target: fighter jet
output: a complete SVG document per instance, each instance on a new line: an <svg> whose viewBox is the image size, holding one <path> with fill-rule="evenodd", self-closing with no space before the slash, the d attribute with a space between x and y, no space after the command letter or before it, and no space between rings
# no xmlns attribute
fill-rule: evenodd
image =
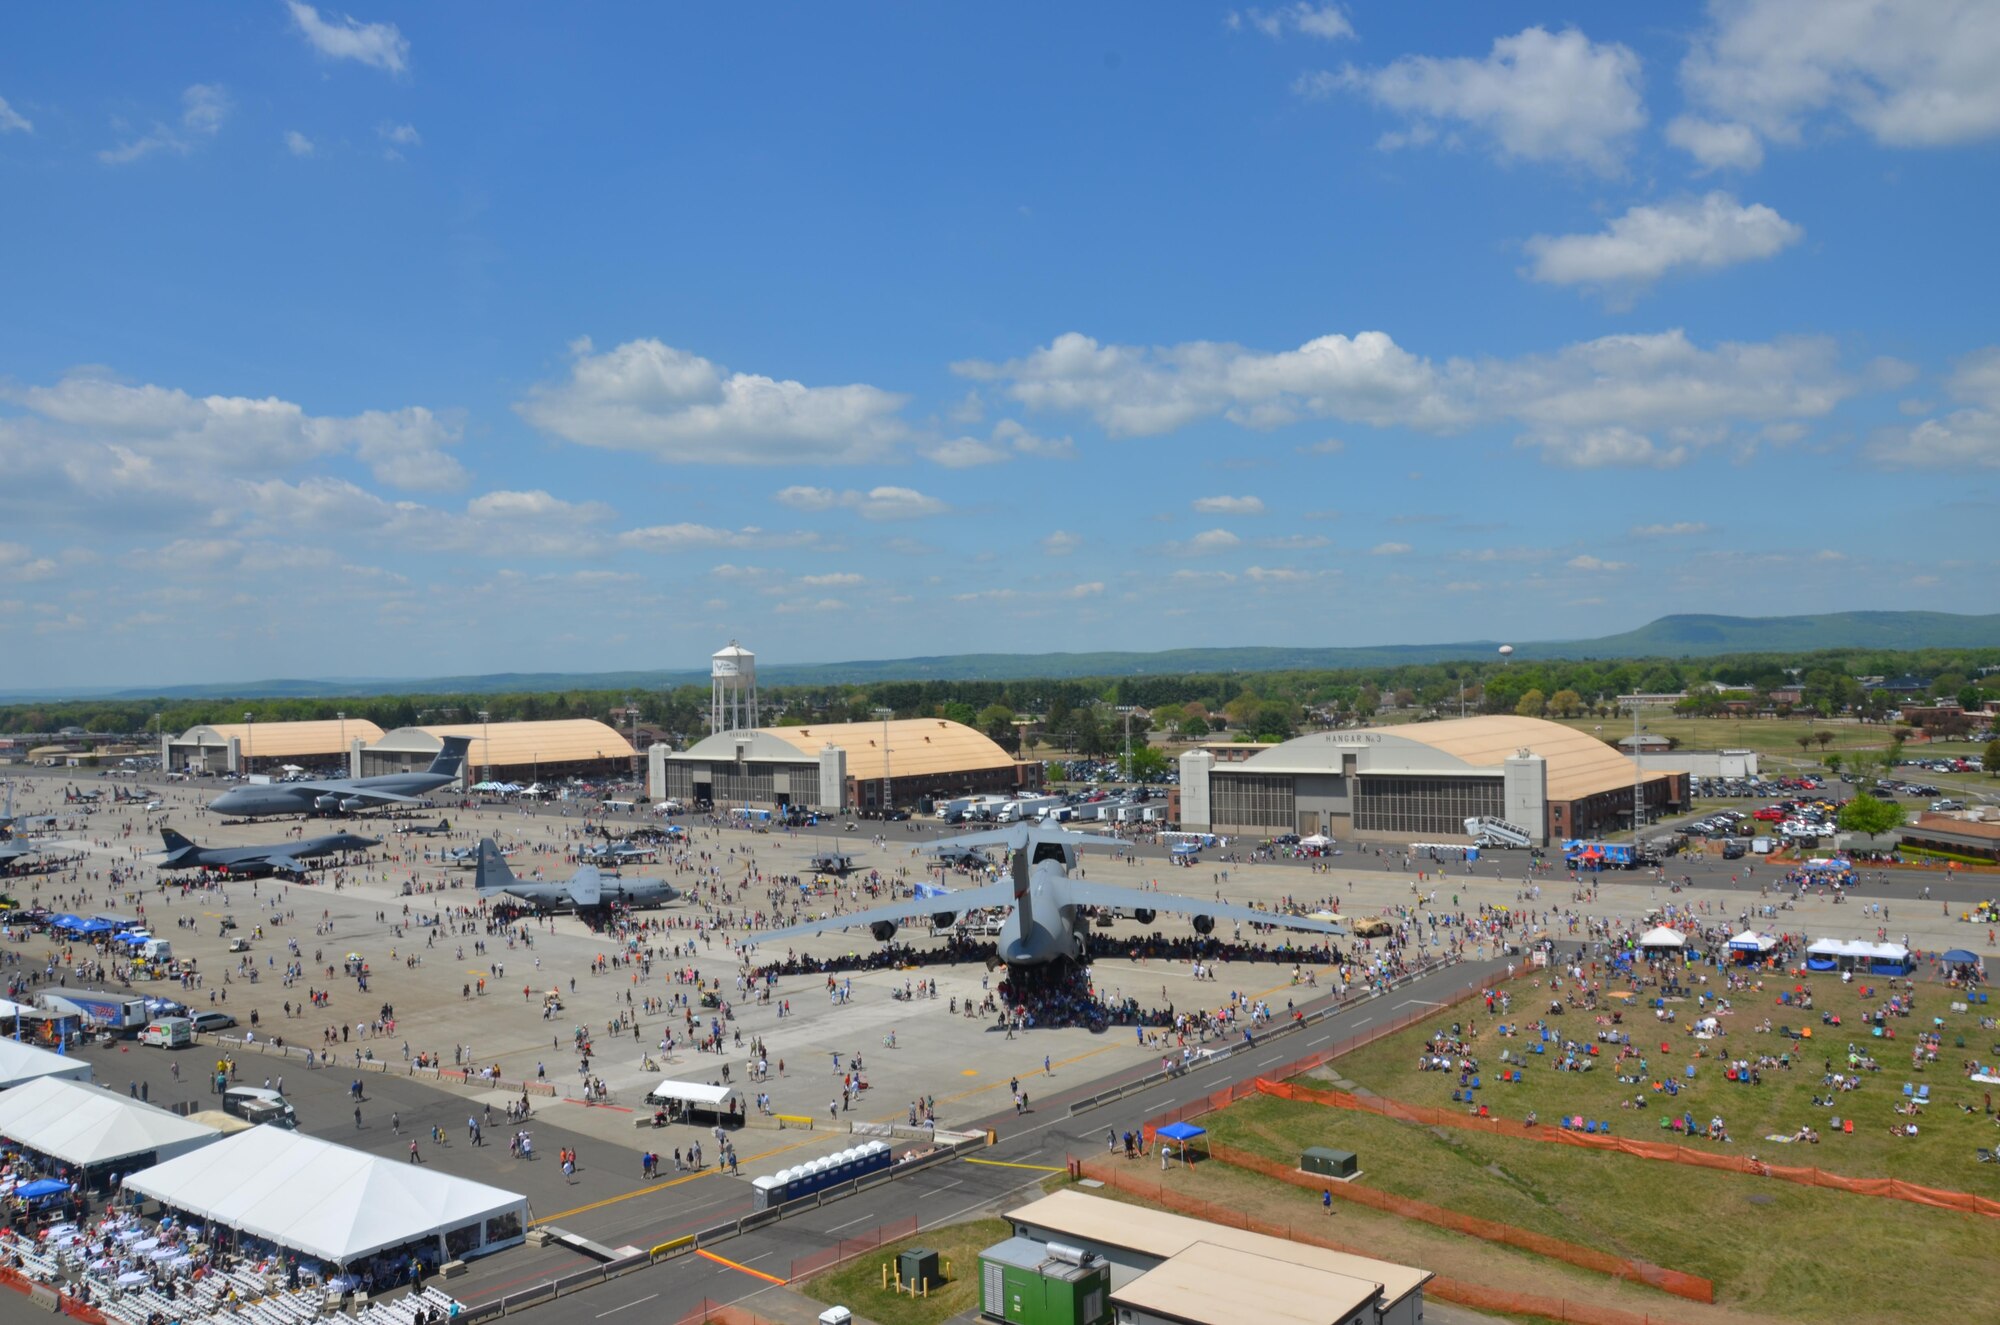
<svg viewBox="0 0 2000 1325"><path fill-rule="evenodd" d="M839 875L844 875L855 870L855 865L852 857L843 853L833 852L822 852L812 856L808 868L815 872Z"/></svg>
<svg viewBox="0 0 2000 1325"><path fill-rule="evenodd" d="M583 865L569 880L560 882L533 882L516 879L495 842L488 837L480 842L475 887L481 897L508 896L548 910L590 910L616 905L635 907L662 907L679 898L677 890L662 881L648 879L628 880L605 877L595 866Z"/></svg>
<svg viewBox="0 0 2000 1325"><path fill-rule="evenodd" d="M444 835L451 832L448 818L441 818L436 825L429 825L419 824L400 827L396 830L399 834L408 835L427 836Z"/></svg>
<svg viewBox="0 0 2000 1325"><path fill-rule="evenodd" d="M219 814L252 817L287 814L353 812L366 808L417 804L423 794L445 786L459 778L470 738L461 736L441 737L441 750L425 771L351 779L335 779L243 785L226 792L208 807Z"/></svg>
<svg viewBox="0 0 2000 1325"><path fill-rule="evenodd" d="M172 870L201 867L220 868L235 872L266 871L299 874L304 872L303 860L346 852L361 851L379 844L380 840L343 832L280 845L215 848L202 848L171 828L161 827L166 854L157 867Z"/></svg>
<svg viewBox="0 0 2000 1325"><path fill-rule="evenodd" d="M579 857L594 864L612 866L636 862L651 862L657 858L659 848L650 845L624 842L607 843L582 847L578 853Z"/></svg>
<svg viewBox="0 0 2000 1325"><path fill-rule="evenodd" d="M0 869L10 869L18 863L41 853L43 848L35 844L9 840L0 842Z"/></svg>
<svg viewBox="0 0 2000 1325"><path fill-rule="evenodd" d="M1118 907L1127 910L1141 924L1151 924L1159 911L1190 915L1197 934L1212 934L1218 920L1227 919L1337 936L1346 931L1330 923L1226 903L1098 883L1068 877L1080 849L1121 850L1124 842L1034 825L1021 826L949 839L933 848L1001 846L1011 852L1010 879L938 896L919 896L886 906L787 927L756 936L760 944L865 925L880 942L893 938L899 922L927 916L936 928L948 927L960 911L988 907L1010 907L996 946L998 958L1010 965L1029 966L1082 958L1087 951L1088 908Z"/></svg>

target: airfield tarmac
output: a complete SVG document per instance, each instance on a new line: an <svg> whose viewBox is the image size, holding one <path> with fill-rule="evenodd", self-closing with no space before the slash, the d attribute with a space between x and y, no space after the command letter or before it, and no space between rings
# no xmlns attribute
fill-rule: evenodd
<svg viewBox="0 0 2000 1325"><path fill-rule="evenodd" d="M791 1001L793 1016L735 996L736 959L719 938L685 961L656 960L650 977L626 968L591 973L614 948L573 915L541 923L529 948L484 935L394 931L404 918L476 905L469 870L422 859L488 834L518 850L509 863L522 877L567 878L565 855L587 821L562 807L448 809L449 837L396 836L397 826L436 823L438 812L365 821L360 830L386 838L364 863L314 870L309 884L246 880L187 896L148 866L164 821L206 846L282 842L298 819L227 824L204 809L220 784L144 783L163 809L118 804L73 817L59 804L64 785L108 789L131 779L23 778L19 811L64 814L50 850L82 857L68 869L9 880L5 889L22 902L81 912L138 911L204 972L202 989L136 985L237 1016L240 1036L258 1011L258 1036L317 1046L324 1026L346 1022L351 1032L326 1070L232 1045L241 1083L282 1078L308 1132L402 1159L414 1137L426 1163L529 1195L535 1217L612 1246L649 1246L715 1221L717 1211L742 1207L750 1178L850 1144L850 1121L906 1122L911 1100L932 1095L943 1128L1009 1113L1014 1078L1034 1101L1159 1064L1129 1030L1035 1029L1010 1040L987 1021L949 1014L949 999L980 998L989 975L980 964L854 973L851 1001L830 1003L822 976L781 978L773 999ZM1089 878L1250 902L1335 898L1350 918L1412 902L1415 873L1369 850L1331 859L1322 873L1294 861L1170 868L1158 852L1085 858ZM845 851L857 864L837 904L858 910L867 873L922 875L930 829L865 824L862 831L749 832L691 822L693 853L724 873L802 874L817 851ZM1811 897L1761 927L1833 937L1874 937L1881 928L1923 950L1963 945L1988 952L1987 929L1946 918L1943 898L1991 895L1993 882L1899 875L1842 905ZM682 1050L650 1072L665 1014L639 1015L640 1040L603 1033L627 1002L683 991L667 970L685 964L722 981L744 1041L766 1042L771 1078L746 1082L747 1047L721 1056ZM1336 974L1321 968L1316 991L1294 988L1287 965L1221 962L1213 982L1195 980L1187 962L1099 959L1098 987L1153 1006L1220 1007L1233 992L1283 1005L1329 992ZM745 1096L768 1091L774 1113L816 1119L806 1131L755 1115L736 1139L741 1177L716 1174L714 1137L699 1127L640 1128L646 1091L663 1076L719 1082L723 1063ZM1730 920L1760 901L1741 861L1691 867L1697 886L1674 894L1642 875L1611 873L1581 912L1637 922L1649 906L1703 904ZM88 1050L103 1084L212 1108L202 1082L219 1051L212 1036L172 1052L126 1043ZM502 1108L519 1091L452 1086L407 1073L403 1049L499 1066L504 1080L534 1079L539 1065L558 1096L534 1099L535 1162L512 1158ZM1521 858L1504 854L1470 867L1422 864L1438 904L1567 907L1573 888L1560 873L1540 880L1540 898L1524 898ZM590 1068L611 1089L607 1102L584 1104L571 1033L591 1026L599 1048ZM492 1260L505 1275L542 1275L573 1252L523 1249ZM840 1116L836 1061L860 1056L869 1089ZM835 931L785 946L824 955L867 949L872 937ZM916 974L938 981L938 999L899 1002L890 993ZM664 857L625 872L685 884L695 877ZM675 1173L669 1155L700 1140L708 1151L702 1172ZM300 943L308 975L289 989L279 978L290 939ZM386 1002L396 1009L394 1035L351 1038ZM366 994L338 970L347 952L362 953L372 969ZM331 1007L286 1018L308 986L330 990ZM708 913L685 900L652 915L685 926ZM220 922L232 915L251 952L228 954ZM551 1159L561 1146L579 1151L579 1172L567 1182ZM482 1147L471 1147L466 1122L490 1106ZM390 1064L381 1074L353 1070L356 1048ZM658 1178L641 1179L639 1157L647 1148L663 1156ZM43 940L15 946L34 965L50 956ZM543 992L561 990L564 1011L544 1020ZM134 884L113 888L104 878L112 868L137 870ZM348 1091L358 1074L365 1086L359 1127ZM1186 935L1187 921L1163 915L1151 929ZM1463 954L1472 963L1499 955L1476 943ZM1873 900L1887 900L1887 921L1862 913ZM654 942L686 940L696 931L676 928ZM922 928L897 935L923 946ZM254 960L256 982L237 967ZM1125 920L1111 934L1138 934Z"/></svg>

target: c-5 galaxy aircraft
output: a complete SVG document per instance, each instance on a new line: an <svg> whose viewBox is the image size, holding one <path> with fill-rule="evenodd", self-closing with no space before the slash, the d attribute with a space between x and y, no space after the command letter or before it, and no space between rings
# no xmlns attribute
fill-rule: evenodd
<svg viewBox="0 0 2000 1325"><path fill-rule="evenodd" d="M343 832L280 845L215 848L202 848L171 828L162 827L161 832L167 853L157 867L170 870L203 867L242 871L263 869L275 873L304 874L303 860L346 852L361 851L378 844L380 840Z"/></svg>
<svg viewBox="0 0 2000 1325"><path fill-rule="evenodd" d="M470 738L461 736L441 737L441 750L427 770L354 779L333 779L246 785L227 791L208 807L219 814L255 817L272 815L353 812L367 808L416 804L424 794L453 782L460 775Z"/></svg>
<svg viewBox="0 0 2000 1325"><path fill-rule="evenodd" d="M582 865L570 879L560 882L533 882L516 879L495 842L490 837L480 841L475 887L481 897L508 896L548 910L589 910L616 905L632 907L663 907L680 897L678 891L661 880L608 878L594 866Z"/></svg>
<svg viewBox="0 0 2000 1325"><path fill-rule="evenodd" d="M1346 932L1335 924L1237 905L1069 878L1078 849L1121 850L1123 842L1055 829L1022 824L1012 828L958 837L937 844L932 848L1002 846L1012 854L1010 880L901 902L767 932L755 938L761 944L866 924L880 942L893 938L899 921L928 916L936 927L949 926L960 911L990 907L1011 907L995 947L998 959L1012 965L1029 966L1082 958L1087 951L1088 907L1118 907L1129 911L1140 924L1151 924L1159 911L1191 915L1197 934L1212 934L1219 918L1338 936Z"/></svg>
<svg viewBox="0 0 2000 1325"><path fill-rule="evenodd" d="M28 829L52 826L57 816L53 815L15 815L14 802L17 782L11 778L7 782L7 798L4 812L0 812L0 830L4 830L4 835L11 836Z"/></svg>

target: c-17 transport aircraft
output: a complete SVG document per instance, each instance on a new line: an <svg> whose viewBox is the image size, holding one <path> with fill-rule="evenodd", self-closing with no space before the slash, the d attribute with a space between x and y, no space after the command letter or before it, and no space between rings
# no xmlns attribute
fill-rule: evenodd
<svg viewBox="0 0 2000 1325"><path fill-rule="evenodd" d="M459 777L471 738L460 736L441 737L441 750L427 770L354 779L329 779L238 786L220 796L207 808L219 814L253 817L287 814L353 812L363 809L416 804L424 794L447 785Z"/></svg>
<svg viewBox="0 0 2000 1325"><path fill-rule="evenodd" d="M605 875L593 865L583 865L567 881L535 882L520 880L512 873L494 839L486 838L480 841L474 888L481 897L509 896L528 904L550 910L589 910L616 905L632 907L663 907L680 897L678 891L663 881L648 879L629 880Z"/></svg>
<svg viewBox="0 0 2000 1325"><path fill-rule="evenodd" d="M1010 879L945 894L913 897L902 902L762 933L754 940L760 944L866 925L880 942L893 938L899 921L925 916L938 926L949 925L959 912L988 907L1010 907L996 945L997 958L1013 966L1031 966L1082 958L1087 952L1088 908L1116 907L1128 910L1140 924L1150 924L1159 912L1191 915L1197 934L1211 934L1219 918L1337 936L1347 931L1331 923L1215 901L1073 879L1069 875L1079 849L1122 850L1123 841L1022 824L1012 828L957 837L933 845L932 851L1000 845L1011 851Z"/></svg>
<svg viewBox="0 0 2000 1325"><path fill-rule="evenodd" d="M203 848L174 830L163 826L161 831L166 853L157 868L172 870L202 867L241 871L264 869L274 872L304 874L303 860L345 852L360 851L379 844L381 840L343 832L281 845Z"/></svg>

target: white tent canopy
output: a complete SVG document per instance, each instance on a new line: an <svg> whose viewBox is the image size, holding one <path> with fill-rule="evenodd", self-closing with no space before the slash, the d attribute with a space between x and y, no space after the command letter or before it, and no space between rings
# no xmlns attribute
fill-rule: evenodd
<svg viewBox="0 0 2000 1325"><path fill-rule="evenodd" d="M1731 950L1764 952L1776 947L1776 940L1753 930L1745 930L1730 939L1728 945Z"/></svg>
<svg viewBox="0 0 2000 1325"><path fill-rule="evenodd" d="M1649 931L1642 936L1639 942L1641 948L1682 948L1685 943L1684 936L1671 928L1660 926Z"/></svg>
<svg viewBox="0 0 2000 1325"><path fill-rule="evenodd" d="M190 1154L127 1176L123 1185L168 1206L310 1256L344 1265L373 1253L466 1229L447 1249L453 1257L473 1256L521 1241L528 1221L525 1196L270 1126L256 1126Z"/></svg>
<svg viewBox="0 0 2000 1325"><path fill-rule="evenodd" d="M10 1039L0 1040L0 1089L15 1087L25 1082L44 1077L59 1077L88 1083L93 1077L92 1065L86 1060L61 1054ZM12 1005L0 1000L0 1017L10 1017ZM24 1008L22 1012L33 1013L33 1009Z"/></svg>
<svg viewBox="0 0 2000 1325"><path fill-rule="evenodd" d="M713 1084L678 1080L669 1078L660 1082L647 1096L648 1100L659 1101L676 1100L706 1109L719 1110L732 1093L731 1087Z"/></svg>
<svg viewBox="0 0 2000 1325"><path fill-rule="evenodd" d="M1902 962L1908 962L1909 949L1902 944L1859 940L1823 939L1815 942L1808 948L1809 955L1827 957L1863 958Z"/></svg>
<svg viewBox="0 0 2000 1325"><path fill-rule="evenodd" d="M1329 846L1333 844L1333 839L1323 834L1311 834L1300 839L1300 846L1316 848Z"/></svg>
<svg viewBox="0 0 2000 1325"><path fill-rule="evenodd" d="M0 1093L0 1134L25 1148L87 1169L141 1156L171 1158L210 1144L221 1135L216 1129L186 1120L157 1107L116 1095L100 1087L44 1076Z"/></svg>

